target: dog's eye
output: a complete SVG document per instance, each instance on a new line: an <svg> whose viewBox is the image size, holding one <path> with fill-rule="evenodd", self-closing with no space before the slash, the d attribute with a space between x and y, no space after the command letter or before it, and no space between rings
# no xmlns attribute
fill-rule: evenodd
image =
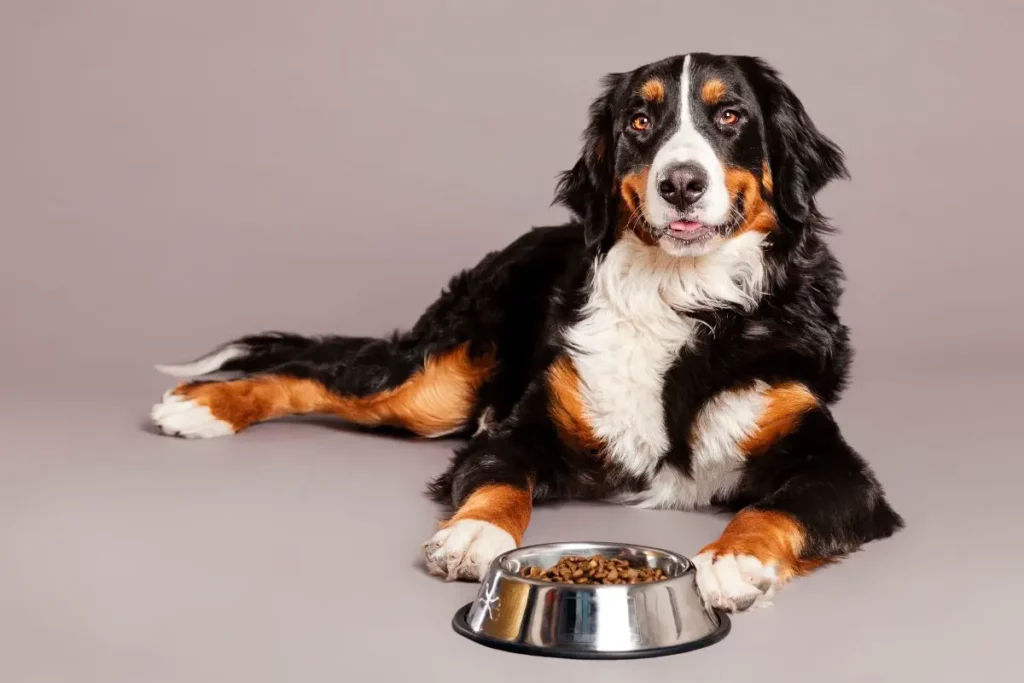
<svg viewBox="0 0 1024 683"><path fill-rule="evenodd" d="M730 109L726 109L719 113L717 120L720 125L727 126L732 126L739 122L740 116L736 110Z"/></svg>
<svg viewBox="0 0 1024 683"><path fill-rule="evenodd" d="M640 131L645 131L650 128L651 122L649 118L643 114L639 114L634 116L631 123L631 127L635 130Z"/></svg>

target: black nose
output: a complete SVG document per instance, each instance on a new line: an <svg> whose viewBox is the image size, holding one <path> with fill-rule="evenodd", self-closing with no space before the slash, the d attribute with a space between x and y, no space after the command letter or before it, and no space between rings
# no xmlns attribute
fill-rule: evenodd
<svg viewBox="0 0 1024 683"><path fill-rule="evenodd" d="M708 179L707 172L698 164L691 161L670 166L663 172L663 176L658 185L658 189L660 196L673 205L679 208L686 208L700 199L707 189Z"/></svg>

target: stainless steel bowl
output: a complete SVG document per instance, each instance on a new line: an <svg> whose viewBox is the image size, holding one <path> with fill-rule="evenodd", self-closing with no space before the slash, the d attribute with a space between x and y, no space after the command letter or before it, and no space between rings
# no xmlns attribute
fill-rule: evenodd
<svg viewBox="0 0 1024 683"><path fill-rule="evenodd" d="M457 611L452 624L457 632L484 645L527 654L584 659L613 659L651 657L688 651L712 645L725 637L731 628L727 614L705 608L697 591L694 568L687 558L664 550L620 544L579 542L536 545L510 551L494 559L481 583L476 600ZM581 585L546 582L524 578L517 573L523 566L551 567L567 555L625 557L638 565L662 569L670 578L661 581L624 585Z"/></svg>

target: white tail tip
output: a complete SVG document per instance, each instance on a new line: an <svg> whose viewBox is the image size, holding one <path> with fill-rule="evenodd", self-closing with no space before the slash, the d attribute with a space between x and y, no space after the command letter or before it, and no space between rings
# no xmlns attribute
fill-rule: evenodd
<svg viewBox="0 0 1024 683"><path fill-rule="evenodd" d="M202 376L220 370L223 365L231 360L248 355L248 351L244 346L230 345L191 362L182 364L163 364L154 366L156 370L167 375L185 378Z"/></svg>

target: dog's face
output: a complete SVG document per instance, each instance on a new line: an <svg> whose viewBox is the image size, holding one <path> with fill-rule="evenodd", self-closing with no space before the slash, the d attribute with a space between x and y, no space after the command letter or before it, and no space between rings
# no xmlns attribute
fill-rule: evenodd
<svg viewBox="0 0 1024 683"><path fill-rule="evenodd" d="M557 197L583 219L591 242L629 233L676 256L697 256L711 252L738 235L751 231L765 233L799 229L814 208L813 197L829 180L846 174L840 150L816 130L798 99L771 68L755 58L694 54L662 60L627 73L607 76L605 93L593 104L581 159L561 180Z"/></svg>
<svg viewBox="0 0 1024 683"><path fill-rule="evenodd" d="M753 229L771 230L774 216L763 198L772 190L771 170L764 149L764 120L751 85L736 66L727 60L689 56L637 70L617 110L616 123L620 130L615 151L615 172L622 201L620 214L623 229L631 229L643 238L655 242L672 254L699 254L714 249L718 243L740 230Z"/></svg>

